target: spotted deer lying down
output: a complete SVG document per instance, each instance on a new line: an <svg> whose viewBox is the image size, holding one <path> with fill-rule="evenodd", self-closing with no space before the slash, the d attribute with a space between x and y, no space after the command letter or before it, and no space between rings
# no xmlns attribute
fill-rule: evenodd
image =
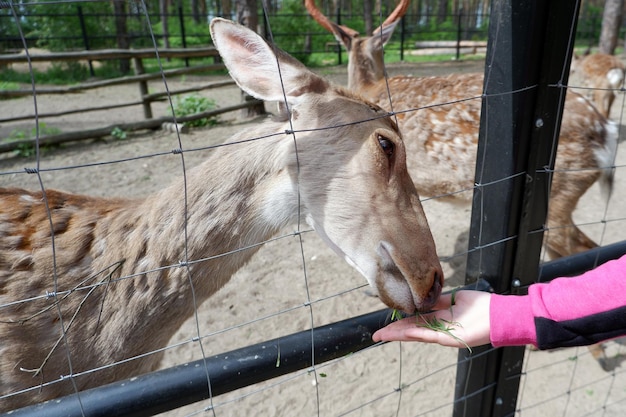
<svg viewBox="0 0 626 417"><path fill-rule="evenodd" d="M610 116L611 108L616 96L615 91L623 88L626 69L626 65L617 57L613 55L601 53L595 53L582 56L575 55L571 65L571 73L570 86L577 87L582 87L586 90L579 91L592 101L600 113L606 117Z"/></svg>
<svg viewBox="0 0 626 417"><path fill-rule="evenodd" d="M483 88L483 74L457 74L427 77L397 76L384 79L383 45L390 39L395 27L409 7L409 0L402 0L372 36L360 36L357 30L331 22L315 5L315 0L304 0L308 12L320 25L333 34L349 53L348 72L348 87L384 108L398 112L398 123L404 135L407 152L407 166L421 196L438 196L444 200L469 204L472 193L458 191L473 189L474 182L477 146ZM608 196L611 187L618 132L617 125L605 117L583 96L570 91L566 99L551 191L544 246L548 255L555 258L585 251L598 246L574 224L572 215L581 196L598 180Z"/></svg>
<svg viewBox="0 0 626 417"><path fill-rule="evenodd" d="M211 35L233 78L244 91L262 100L285 101L291 113L280 120L268 120L231 138L236 143L218 148L204 163L186 173L187 198L185 206L183 179L144 200L104 199L49 190L43 193L12 188L0 190L0 389L2 411L74 392L73 382L78 390L154 370L162 353L149 354L122 364L110 365L161 348L193 312L191 286L198 303L215 293L257 250L258 244L297 220L300 213L333 250L363 274L386 305L409 312L430 309L438 299L443 283L442 271L416 189L406 169L404 144L397 126L384 110L315 75L289 55L272 47L252 31L229 21L216 19L211 22ZM75 375L97 367L104 369L59 381L60 376ZM19 390L28 390L25 394L13 395Z"/></svg>

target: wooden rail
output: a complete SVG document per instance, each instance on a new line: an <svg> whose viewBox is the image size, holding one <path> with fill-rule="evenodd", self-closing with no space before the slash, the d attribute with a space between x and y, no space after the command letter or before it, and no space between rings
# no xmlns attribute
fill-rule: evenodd
<svg viewBox="0 0 626 417"><path fill-rule="evenodd" d="M21 62L22 63L30 61L35 62L44 62L67 61L129 59L146 59L150 58L154 59L158 56L162 58L184 58L219 57L218 51L212 47L204 48L190 48L156 49L152 48L140 49L113 49L60 52L26 54L26 53L0 55L0 65L4 65Z"/></svg>
<svg viewBox="0 0 626 417"><path fill-rule="evenodd" d="M487 41L479 41L461 40L459 41L416 41L414 45L417 49L434 48L454 48L458 46L464 48L487 48Z"/></svg>
<svg viewBox="0 0 626 417"><path fill-rule="evenodd" d="M40 146L58 145L64 143L110 136L113 129L118 128L124 131L131 131L145 129L157 129L165 123L174 123L174 117L162 117L133 122L116 124L94 129L68 132L40 137L39 142ZM221 114L250 107L249 102L243 102L240 104L195 114L189 116L179 117L175 120L179 125L183 123L201 118L209 118ZM4 143L0 143L0 153L9 152L17 149L21 146L35 146L37 140L33 139L27 139L25 140L13 141Z"/></svg>
<svg viewBox="0 0 626 417"><path fill-rule="evenodd" d="M111 79L82 83L70 86L56 87L36 87L37 94L70 94L92 89L137 82L143 82L162 78L163 74L168 77L188 74L198 72L226 69L223 64L208 64L206 65L201 65L185 68L166 70L156 73L146 73L138 75L126 76ZM18 97L29 96L33 94L32 88L28 89L24 89L0 91L0 99L14 98Z"/></svg>
<svg viewBox="0 0 626 417"><path fill-rule="evenodd" d="M91 61L123 59L133 59L135 74L112 79L87 82L69 86L58 87L50 86L41 87L35 84L36 95L53 94L61 95L76 93L92 89L117 85L138 83L139 87L139 100L109 105L74 109L56 112L32 114L9 117L0 117L0 123L58 117L65 115L141 105L144 113L144 121L121 123L100 128L40 137L39 145L49 145L107 136L116 127L126 131L158 128L164 123L173 121L173 117L154 118L152 114L151 103L165 99L167 95L176 95L216 88L235 85L234 81L230 80L207 83L189 88L156 93L148 93L148 81L187 74L215 70L225 69L224 65L218 62L219 55L215 48L161 49L138 49L122 50L116 49L77 51L56 53L10 54L0 55L0 67L13 63L38 62ZM184 59L214 57L214 63L167 70L156 73L145 73L143 59L153 59L158 58L179 58ZM258 106L259 100L247 100L241 104L220 109L177 118L178 124L240 109ZM0 91L0 100L33 95L33 88ZM24 145L31 145L35 143L34 139L6 142L0 144L0 153L12 151Z"/></svg>

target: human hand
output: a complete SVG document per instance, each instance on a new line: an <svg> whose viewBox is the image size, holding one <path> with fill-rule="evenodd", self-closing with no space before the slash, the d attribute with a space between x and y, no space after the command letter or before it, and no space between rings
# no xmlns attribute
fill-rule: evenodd
<svg viewBox="0 0 626 417"><path fill-rule="evenodd" d="M451 307L453 294L443 294L432 312L409 317L392 323L374 333L372 337L374 341L418 341L430 343L437 343L444 346L457 347L461 348L478 346L490 343L490 322L489 311L491 294L486 292L470 290L461 290L454 293L454 303ZM435 330L425 327L427 322L440 322L447 331Z"/></svg>

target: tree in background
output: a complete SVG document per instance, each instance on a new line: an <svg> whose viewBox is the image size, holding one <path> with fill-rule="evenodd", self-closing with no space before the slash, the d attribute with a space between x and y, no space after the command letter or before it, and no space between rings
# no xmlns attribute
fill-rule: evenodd
<svg viewBox="0 0 626 417"><path fill-rule="evenodd" d="M371 34L374 28L373 17L373 0L363 0L363 17L365 25L365 34Z"/></svg>
<svg viewBox="0 0 626 417"><path fill-rule="evenodd" d="M207 16L207 5L205 0L190 0L191 4L191 10L193 19L195 23L201 23L203 19Z"/></svg>
<svg viewBox="0 0 626 417"><path fill-rule="evenodd" d="M115 19L116 37L117 47L120 49L130 49L130 41L128 31L126 1L122 0L113 0L113 6ZM124 59L120 59L119 67L121 74L126 74L130 72L130 60L126 58Z"/></svg>
<svg viewBox="0 0 626 417"><path fill-rule="evenodd" d="M605 0L602 23L602 27L599 44L599 52L613 55L617 45L620 27L621 28L624 5L624 0Z"/></svg>
<svg viewBox="0 0 626 417"><path fill-rule="evenodd" d="M35 46L55 51L112 48L148 48L152 46L151 28L161 47L182 47L182 27L173 7L181 8L183 12L186 46L205 46L211 44L207 26L210 17L221 16L238 21L261 32L267 27L258 17L263 9L268 13L276 43L307 65L315 58L311 53L325 51L333 36L320 33L319 27L309 19L301 0L129 0L93 1L85 2L42 0L34 2L16 0L20 26L25 33L29 47ZM415 40L456 40L459 23L461 27L461 39L483 39L488 20L491 0L412 0L404 21L407 35L404 39L404 46L411 46ZM599 47L602 52L613 53L619 43L622 12L625 0L585 0L582 4L578 30L578 45ZM316 0L318 7L333 20L341 19L341 23L351 27L363 34L369 34L397 4L399 0ZM10 51L23 48L11 10L0 7L0 47ZM397 29L390 45L396 47L401 33ZM84 14L84 39L79 14ZM121 69L125 73L130 65L124 62ZM463 11L460 23L458 12Z"/></svg>
<svg viewBox="0 0 626 417"><path fill-rule="evenodd" d="M258 24L259 20L258 13L258 5L257 0L235 0L236 14L236 21L241 24L251 29L256 32L258 31Z"/></svg>
<svg viewBox="0 0 626 417"><path fill-rule="evenodd" d="M170 48L170 44L169 40L170 36L169 28L168 9L170 4L169 0L159 0L159 12L161 21L162 35L163 42L165 48Z"/></svg>

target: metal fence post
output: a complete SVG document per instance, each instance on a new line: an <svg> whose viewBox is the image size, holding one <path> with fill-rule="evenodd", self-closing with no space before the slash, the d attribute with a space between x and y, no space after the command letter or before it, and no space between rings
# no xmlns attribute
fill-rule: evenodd
<svg viewBox="0 0 626 417"><path fill-rule="evenodd" d="M178 8L178 13L179 23L181 34L181 35L182 46L185 50L187 47L185 28L185 24L183 8L184 7L180 6ZM189 68L189 58L185 58L185 66Z"/></svg>
<svg viewBox="0 0 626 417"><path fill-rule="evenodd" d="M476 188L473 201L466 283L485 278L497 293L520 293L537 278L550 181L550 171L542 168L553 168L556 145L565 95L565 89L554 86L566 84L579 4L568 0L534 1L514 0L496 0L492 3L485 73L484 93L476 172ZM514 415L525 347L496 349L486 346L469 352L460 349L453 416L491 416Z"/></svg>
<svg viewBox="0 0 626 417"><path fill-rule="evenodd" d="M463 9L462 7L458 10L457 19L457 33L456 54L456 59L457 61L460 59L461 37L462 39L462 23L463 13Z"/></svg>
<svg viewBox="0 0 626 417"><path fill-rule="evenodd" d="M83 11L81 6L79 5L77 9L82 36L85 50L90 50L89 41ZM89 70L90 70L90 74L93 78L95 75L92 61L88 60Z"/></svg>

